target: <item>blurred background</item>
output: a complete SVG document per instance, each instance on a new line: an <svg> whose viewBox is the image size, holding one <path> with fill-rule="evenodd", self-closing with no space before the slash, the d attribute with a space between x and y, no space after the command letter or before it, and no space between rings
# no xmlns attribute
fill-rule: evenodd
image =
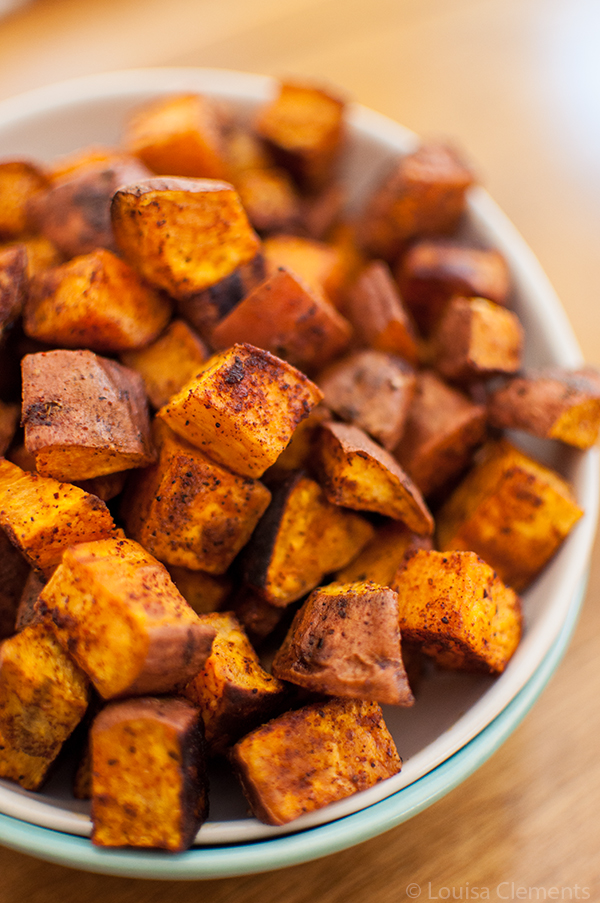
<svg viewBox="0 0 600 903"><path fill-rule="evenodd" d="M103 71L146 66L214 66L275 75L305 76L337 85L353 99L392 117L425 137L446 137L464 149L484 184L524 236L544 267L568 314L587 360L600 366L600 52L600 3L596 0L168 0L35 0L9 10L0 21L0 99L65 78ZM408 823L359 847L307 865L266 875L209 882L203 885L145 882L80 874L0 849L0 900L45 903L80 901L192 901L204 894L212 901L300 903L307 900L394 903L407 898L407 885L417 882L423 899L442 899L444 887L468 900L469 889L488 887L490 899L597 899L600 892L599 829L600 775L597 760L600 624L596 598L600 589L600 548L596 547L586 607L575 639L553 682L520 728L484 767L446 798ZM516 894L519 887L544 889L546 896Z"/></svg>

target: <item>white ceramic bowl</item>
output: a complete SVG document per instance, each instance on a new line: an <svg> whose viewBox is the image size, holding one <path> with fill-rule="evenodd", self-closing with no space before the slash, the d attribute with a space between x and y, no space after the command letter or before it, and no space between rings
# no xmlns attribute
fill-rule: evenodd
<svg viewBox="0 0 600 903"><path fill-rule="evenodd" d="M58 832L73 836L53 859L102 871L170 877L194 877L254 871L326 853L361 840L418 811L464 778L481 760L481 749L490 750L522 717L526 698L530 705L565 647L579 604L596 525L598 498L598 461L596 451L581 453L555 443L529 441L524 445L536 456L555 467L572 482L579 502L586 512L553 561L524 596L526 627L522 643L502 677L496 678L438 671L426 680L413 709L385 708L385 717L405 764L401 773L367 791L303 817L284 828L271 828L247 816L242 794L225 767L212 775L211 817L197 835L197 849L176 857L136 850L112 854L94 849L86 838L91 831L87 805L71 798L68 762L39 794L29 793L6 781L0 785L0 841L43 856ZM122 72L84 78L33 91L0 104L0 157L24 155L45 161L88 144L117 144L125 115L137 105L161 94L194 90L228 100L247 112L273 94L274 84L271 79L221 70L157 69ZM570 367L582 364L581 355L566 316L534 256L513 227L482 188L471 191L468 230L484 242L501 250L509 261L514 284L513 305L527 330L526 362L531 365L550 363ZM399 125L365 108L353 106L349 114L350 140L343 171L354 206L377 180L382 167L391 157L414 148L418 139ZM386 801L387 820L374 820L362 811ZM240 859L239 849L251 844L256 855ZM327 823L332 823L328 839L316 840ZM473 754L473 741L479 736L489 738ZM269 846L263 861L257 850ZM274 858L273 845L284 852Z"/></svg>

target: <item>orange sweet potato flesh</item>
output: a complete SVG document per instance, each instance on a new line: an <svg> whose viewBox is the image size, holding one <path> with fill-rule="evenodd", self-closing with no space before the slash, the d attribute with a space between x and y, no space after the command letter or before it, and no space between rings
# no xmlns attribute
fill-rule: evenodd
<svg viewBox="0 0 600 903"><path fill-rule="evenodd" d="M252 732L234 746L230 756L254 815L263 822L274 825L287 824L303 814L311 812L372 786L400 771L401 761L382 717L381 709L376 703L346 699L333 699L325 704L313 704L284 714Z"/></svg>
<svg viewBox="0 0 600 903"><path fill-rule="evenodd" d="M27 160L15 159L3 161L0 165L0 237L4 240L21 237L27 234L29 230L29 225L27 213L27 204L30 198L47 185L47 176L38 166Z"/></svg>

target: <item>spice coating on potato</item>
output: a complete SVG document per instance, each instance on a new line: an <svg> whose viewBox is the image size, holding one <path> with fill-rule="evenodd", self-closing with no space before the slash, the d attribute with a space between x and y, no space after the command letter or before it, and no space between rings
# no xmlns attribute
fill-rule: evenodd
<svg viewBox="0 0 600 903"><path fill-rule="evenodd" d="M363 350L346 356L329 367L318 376L317 380L324 396L324 403L342 419L358 426L389 451L395 448L403 433L406 417L415 391L416 377L413 368L400 358L378 350Z"/></svg>
<svg viewBox="0 0 600 903"><path fill-rule="evenodd" d="M501 428L520 429L539 437L557 439L581 449L588 449L597 442L600 428L600 380L598 372L593 368L588 367L575 371L568 371L557 369L522 375L513 379L492 393L488 402L488 417L491 425Z"/></svg>
<svg viewBox="0 0 600 903"><path fill-rule="evenodd" d="M50 618L58 639L88 675L103 698L168 692L187 683L205 663L216 631L189 607L172 582L166 569L137 543L131 540L110 539L71 547L64 553L62 561L40 595L39 609Z"/></svg>
<svg viewBox="0 0 600 903"><path fill-rule="evenodd" d="M24 329L26 334L41 341L67 348L87 348L95 352L115 353L146 345L158 336L170 319L171 307L167 300L141 281L135 270L110 251L101 248L34 276L31 282L24 317Z"/></svg>
<svg viewBox="0 0 600 903"><path fill-rule="evenodd" d="M92 757L92 842L100 846L112 847L119 846L153 847L179 852L189 848L208 813L207 783L201 717L197 708L180 699L148 697L109 704L95 719L90 734Z"/></svg>
<svg viewBox="0 0 600 903"><path fill-rule="evenodd" d="M329 422L321 425L317 452L318 458L317 469L327 498L333 503L357 510L373 511L403 522L412 530L421 535L430 535L434 528L433 519L419 491L393 457L369 438L363 431L353 425Z"/></svg>
<svg viewBox="0 0 600 903"><path fill-rule="evenodd" d="M377 529L373 538L350 564L336 572L335 579L337 583L351 583L368 581L385 586L390 586L398 569L402 566L406 556L416 548L432 548L432 537L419 536L400 521L389 521Z"/></svg>
<svg viewBox="0 0 600 903"><path fill-rule="evenodd" d="M437 519L438 547L443 550L458 549L473 550L483 557L498 573L502 580L519 592L527 587L553 555L583 513L577 503L569 486L559 474L533 460L504 439L485 446L479 460L441 509Z"/></svg>
<svg viewBox="0 0 600 903"><path fill-rule="evenodd" d="M155 465L137 473L130 483L123 504L123 515L129 534L164 563L222 575L247 541L271 499L270 491L260 482L236 475L213 461L170 430L166 424L158 420L154 433L159 451L159 460Z"/></svg>
<svg viewBox="0 0 600 903"><path fill-rule="evenodd" d="M157 413L172 429L215 461L243 476L258 478L272 464L287 445L296 427L322 398L322 393L303 373L268 352L247 344L239 344L211 359L203 371Z"/></svg>
<svg viewBox="0 0 600 903"><path fill-rule="evenodd" d="M27 790L38 790L64 742L82 718L88 705L88 682L86 677L54 638L48 625L38 623L26 627L18 634L0 643L0 777L15 781Z"/></svg>
<svg viewBox="0 0 600 903"><path fill-rule="evenodd" d="M207 745L212 754L222 752L244 734L273 715L282 704L286 692L283 684L263 669L253 648L234 614L230 612L209 614L206 619L217 631L210 654L203 669L187 686L183 692L186 698L200 707L204 722Z"/></svg>
<svg viewBox="0 0 600 903"><path fill-rule="evenodd" d="M149 283L165 290L175 298L182 298L203 290L225 278L241 265L250 261L259 250L260 241L250 226L236 190L229 183L206 179L154 178L119 189L113 196L111 210L113 229L119 247L129 261Z"/></svg>
<svg viewBox="0 0 600 903"><path fill-rule="evenodd" d="M138 374L113 361L86 350L61 350L27 355L22 362L23 386L23 406L22 421L25 428L25 444L27 451L35 455L36 468L40 474L70 481L83 480L146 465L155 459L155 452L151 441L147 402L141 378Z"/></svg>
<svg viewBox="0 0 600 903"><path fill-rule="evenodd" d="M238 774L254 815L266 824L283 825L302 815L366 789L399 772L401 768L401 761L383 719L380 707L375 703L345 699L334 699L324 704L314 704L286 713L247 735L233 747L230 758Z"/></svg>
<svg viewBox="0 0 600 903"><path fill-rule="evenodd" d="M522 627L520 600L514 591L503 584L490 566L472 551L443 552L419 550L410 556L392 584L399 597L400 630L406 639L419 644L421 650L448 668L502 673L519 643Z"/></svg>
<svg viewBox="0 0 600 903"><path fill-rule="evenodd" d="M0 524L13 544L21 551L31 566L48 576L60 561L66 547L76 543L105 538L113 533L115 526L107 506L98 498L76 487L23 470L5 459L0 459Z"/></svg>
<svg viewBox="0 0 600 903"><path fill-rule="evenodd" d="M300 598L320 583L325 575L349 563L373 536L374 528L362 516L329 503L318 483L302 474L295 474L274 490L271 504L255 531L244 553L244 576L247 584L273 605L283 607Z"/></svg>
<svg viewBox="0 0 600 903"><path fill-rule="evenodd" d="M376 701L381 704L408 706L414 702L401 656L401 638L398 623L398 595L390 588L369 582L340 584L336 583L314 590L296 614L286 637L273 662L273 675L317 693Z"/></svg>

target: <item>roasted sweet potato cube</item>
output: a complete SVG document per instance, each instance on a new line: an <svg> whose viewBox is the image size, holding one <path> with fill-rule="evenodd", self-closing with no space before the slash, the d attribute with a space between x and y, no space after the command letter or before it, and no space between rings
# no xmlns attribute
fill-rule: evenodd
<svg viewBox="0 0 600 903"><path fill-rule="evenodd" d="M302 200L301 223L306 233L310 238L320 241L324 241L328 239L337 226L341 225L341 219L347 199L347 192L340 182L331 182L316 194L305 196Z"/></svg>
<svg viewBox="0 0 600 903"><path fill-rule="evenodd" d="M209 98L196 94L183 94L157 99L136 110L126 121L123 139L124 145L130 153L140 158L147 167L157 174L162 175L220 179L227 176L227 168L224 156L225 151L218 114Z"/></svg>
<svg viewBox="0 0 600 903"><path fill-rule="evenodd" d="M431 340L433 364L440 374L451 382L468 383L495 375L516 373L521 364L524 341L524 331L516 314L485 298L468 298L457 296L450 301L434 331Z"/></svg>
<svg viewBox="0 0 600 903"><path fill-rule="evenodd" d="M303 280L308 286L322 293L338 307L340 303L342 290L348 274L348 261L343 246L294 235L278 234L267 237L263 243L263 250L269 273L282 266L290 270Z"/></svg>
<svg viewBox="0 0 600 903"><path fill-rule="evenodd" d="M74 484L86 491L96 496L106 502L110 501L118 496L124 489L129 471L120 471L113 473L107 474L85 480L75 481Z"/></svg>
<svg viewBox="0 0 600 903"><path fill-rule="evenodd" d="M100 248L88 254L80 256L60 266L43 271L31 280L24 316L24 330L28 336L53 345L68 348L87 348L97 352L114 353L142 347L155 339L168 323L171 315L171 306L166 298L142 282L134 269L108 250Z"/></svg>
<svg viewBox="0 0 600 903"><path fill-rule="evenodd" d="M344 306L344 312L352 324L356 333L365 345L377 350L398 355L415 365L418 358L418 347L414 323L404 304L387 264L383 261L372 261L362 271L347 293Z"/></svg>
<svg viewBox="0 0 600 903"><path fill-rule="evenodd" d="M471 470L440 510L437 520L438 545L441 550L473 550L493 567L504 582L520 593L527 587L557 550L583 512L577 503L569 486L559 474L535 461L505 440L487 444Z"/></svg>
<svg viewBox="0 0 600 903"><path fill-rule="evenodd" d="M237 267L232 273L206 289L177 300L179 314L194 327L206 342L211 344L212 332L216 324L232 310L248 294L266 278L266 268L264 258L260 250L250 261Z"/></svg>
<svg viewBox="0 0 600 903"><path fill-rule="evenodd" d="M292 231L300 225L302 208L300 199L288 174L282 169L273 167L247 169L235 177L235 185L252 226L260 233L284 231Z"/></svg>
<svg viewBox="0 0 600 903"><path fill-rule="evenodd" d="M378 528L372 540L367 544L356 558L345 567L336 572L335 579L337 583L351 583L367 581L384 586L390 586L398 570L403 564L406 557L416 548L432 548L432 541L430 537L420 536L410 530L401 521L388 521Z"/></svg>
<svg viewBox="0 0 600 903"><path fill-rule="evenodd" d="M482 297L501 305L506 305L510 288L510 273L505 259L498 250L472 247L447 240L424 240L413 245L400 260L396 273L404 300L424 333L428 334L439 319L450 299L455 295L470 297Z"/></svg>
<svg viewBox="0 0 600 903"><path fill-rule="evenodd" d="M403 638L419 644L421 650L448 668L502 673L520 641L522 625L520 599L513 590L504 585L488 564L471 551L444 552L419 550L410 556L392 584L399 596L400 628Z"/></svg>
<svg viewBox="0 0 600 903"><path fill-rule="evenodd" d="M259 250L259 240L249 223L236 190L229 183L208 179L154 178L138 184L129 184L115 192L111 206L112 224L118 245L125 256L149 283L165 290L175 298L182 298L204 290L228 276L239 266L250 261Z"/></svg>
<svg viewBox="0 0 600 903"><path fill-rule="evenodd" d="M597 442L600 428L600 376L593 368L587 367L580 370L572 371L556 368L514 378L491 394L488 404L488 418L491 425L500 428L523 430L541 438L557 439L581 449L588 449Z"/></svg>
<svg viewBox="0 0 600 903"><path fill-rule="evenodd" d="M403 438L395 450L395 455L403 467L425 496L429 496L462 472L472 459L475 448L484 441L486 434L486 407L475 403L462 392L448 385L431 371L425 370L418 374L416 390L407 416Z"/></svg>
<svg viewBox="0 0 600 903"><path fill-rule="evenodd" d="M205 665L215 633L214 629L190 608L171 580L166 568L134 541L123 539L109 539L73 546L67 549L60 564L42 591L39 601L40 611L51 619L57 638L88 675L103 698L168 692L184 685Z"/></svg>
<svg viewBox="0 0 600 903"><path fill-rule="evenodd" d="M272 669L275 676L320 694L370 700L384 704L410 706L414 701L408 682L401 655L401 638L398 623L398 599L396 593L388 587L369 582L337 583L315 589L296 614L286 637L274 659Z"/></svg>
<svg viewBox="0 0 600 903"><path fill-rule="evenodd" d="M247 541L272 498L269 491L261 482L234 474L214 461L159 422L155 431L156 441L159 447L159 460L155 465L137 473L129 484L123 507L123 514L129 534L164 563L222 575Z"/></svg>
<svg viewBox="0 0 600 903"><path fill-rule="evenodd" d="M141 376L113 361L86 350L61 350L27 355L22 362L23 384L22 422L25 428L25 443L27 451L35 455L37 472L67 481L84 480L145 465L154 460L155 454L151 441L146 397Z"/></svg>
<svg viewBox="0 0 600 903"><path fill-rule="evenodd" d="M345 349L349 343L352 332L350 325L322 294L306 285L295 274L280 266L275 272L241 301L213 330L211 340L214 348L227 348L237 342L245 341L269 351L308 373L322 366Z"/></svg>
<svg viewBox="0 0 600 903"><path fill-rule="evenodd" d="M467 190L474 182L473 174L453 149L441 144L423 144L415 151L400 158L393 166L368 201L359 221L358 230L359 243L375 256L392 261L410 239L423 235L447 234L455 229L465 208Z"/></svg>
<svg viewBox="0 0 600 903"><path fill-rule="evenodd" d="M22 629L35 621L42 620L37 605L37 601L42 590L46 582L36 571L30 570L25 580L17 607L15 625L15 632L21 631Z"/></svg>
<svg viewBox="0 0 600 903"><path fill-rule="evenodd" d="M27 204L28 217L32 227L48 239L67 257L87 254L100 247L115 251L116 247L110 217L110 204L112 196L118 187L148 178L151 174L141 162L129 155L104 153L95 158L93 154L76 165L65 166L63 173L57 174L50 185L33 196Z"/></svg>
<svg viewBox="0 0 600 903"><path fill-rule="evenodd" d="M266 142L280 164L285 166L294 176L301 186L311 189L319 188L330 179L341 150L344 133L344 101L330 92L312 84L295 82L284 82L279 87L278 97L260 110L256 123L256 131Z"/></svg>
<svg viewBox="0 0 600 903"><path fill-rule="evenodd" d="M275 714L286 696L285 686L261 667L258 657L235 615L230 612L208 614L207 619L215 627L216 633L210 655L203 669L187 686L184 691L185 697L201 708L208 750L213 754L221 753L246 733Z"/></svg>
<svg viewBox="0 0 600 903"><path fill-rule="evenodd" d="M305 419L298 424L288 444L265 474L265 478L269 481L285 479L295 472L302 470L310 472L312 463L314 440L319 426L322 422L331 418L331 413L325 405L319 403Z"/></svg>
<svg viewBox="0 0 600 903"><path fill-rule="evenodd" d="M16 432L19 423L20 415L20 408L18 404L8 404L0 401L0 455L4 455L12 441Z"/></svg>
<svg viewBox="0 0 600 903"><path fill-rule="evenodd" d="M234 119L225 122L224 133L225 153L231 180L235 184L236 180L240 175L248 170L273 168L274 162L272 156L267 149L263 141L249 127Z"/></svg>
<svg viewBox="0 0 600 903"><path fill-rule="evenodd" d="M55 639L48 625L37 623L26 627L19 633L0 644L0 777L15 781L28 790L38 790L65 741L82 718L88 705L88 681L84 674Z"/></svg>
<svg viewBox="0 0 600 903"><path fill-rule="evenodd" d="M252 643L256 646L260 645L276 628L286 615L286 609L271 604L258 593L246 587L242 587L232 599L228 600L227 607L232 609L236 617Z"/></svg>
<svg viewBox="0 0 600 903"><path fill-rule="evenodd" d="M209 356L206 346L200 337L184 320L175 319L155 341L143 348L126 352L121 355L122 363L139 373L143 379L146 392L151 403L157 409L166 404L201 368L203 363Z"/></svg>
<svg viewBox="0 0 600 903"><path fill-rule="evenodd" d="M27 260L27 264L26 271L29 278L42 271L50 267L58 265L63 261L63 256L55 245L48 239L42 235L26 236L18 242L11 242L2 246L2 249L13 249L19 245L25 249Z"/></svg>
<svg viewBox="0 0 600 903"><path fill-rule="evenodd" d="M353 423L368 433L388 451L396 447L403 433L406 419L416 386L416 377L413 368L399 357L381 351L365 350L355 352L330 366L317 379L324 396L324 403L343 420Z"/></svg>
<svg viewBox="0 0 600 903"><path fill-rule="evenodd" d="M225 608L231 594L233 586L233 579L227 574L217 575L198 570L192 570L179 566L167 565L171 578L179 591L197 614L205 614Z"/></svg>
<svg viewBox="0 0 600 903"><path fill-rule="evenodd" d="M357 427L347 424L329 422L320 426L317 468L326 497L333 503L357 510L375 512L403 522L413 531L421 535L430 535L434 528L433 519L419 491L393 457Z"/></svg>
<svg viewBox="0 0 600 903"><path fill-rule="evenodd" d="M283 607L300 598L320 583L325 575L337 570L350 562L373 536L374 530L370 523L360 516L328 502L321 487L314 481L301 474L295 474L275 489L270 507L256 529L246 549L244 572L246 583L273 605Z"/></svg>
<svg viewBox="0 0 600 903"><path fill-rule="evenodd" d="M296 427L322 398L322 393L305 375L284 361L265 351L248 344L236 344L231 348L213 357L203 371L157 413L172 429L215 461L243 476L258 478L277 458L289 441Z"/></svg>
<svg viewBox="0 0 600 903"><path fill-rule="evenodd" d="M27 160L6 160L0 163L0 235L3 239L20 238L28 232L27 202L37 192L46 187L47 183L47 176L38 166Z"/></svg>
<svg viewBox="0 0 600 903"><path fill-rule="evenodd" d="M60 561L66 547L73 544L108 537L116 527L106 505L98 498L72 485L62 484L56 480L25 471L5 459L0 459L0 524L13 544L21 551L30 565L48 576Z"/></svg>
<svg viewBox="0 0 600 903"><path fill-rule="evenodd" d="M309 705L282 715L244 737L233 747L230 758L238 774L254 815L265 823L279 825L286 824L305 813L310 812L372 786L400 771L401 762L392 738L384 722L380 706L375 703L341 698Z"/></svg>
<svg viewBox="0 0 600 903"><path fill-rule="evenodd" d="M24 245L20 243L10 247L0 248L0 345L8 330L20 314L25 300L28 285L27 268L27 253Z"/></svg>
<svg viewBox="0 0 600 903"><path fill-rule="evenodd" d="M183 699L146 697L111 703L97 715L91 729L92 771L92 842L100 846L111 847L117 846L155 847L177 852L187 849L192 843L198 830L208 815L208 792L201 717L198 709Z"/></svg>
<svg viewBox="0 0 600 903"><path fill-rule="evenodd" d="M10 542L4 531L0 528L0 640L10 636L15 632L18 605L29 573L31 569L19 551Z"/></svg>

